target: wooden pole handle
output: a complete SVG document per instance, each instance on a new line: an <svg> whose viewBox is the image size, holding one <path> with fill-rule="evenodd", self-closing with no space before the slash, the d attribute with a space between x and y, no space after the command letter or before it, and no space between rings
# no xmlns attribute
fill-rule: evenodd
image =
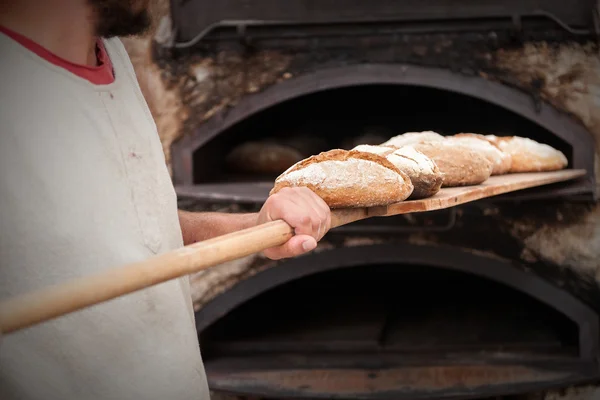
<svg viewBox="0 0 600 400"><path fill-rule="evenodd" d="M96 304L229 261L240 258L283 244L293 236L293 229L283 221L275 221L191 245L139 262L107 270L99 274L74 280L67 283L16 297L0 303L0 332L9 333ZM554 172L514 174L492 177L486 183L477 186L442 189L435 197L419 200L407 201L384 207L339 209L332 211L331 229L337 227L373 216L386 216L448 208L463 203L503 193L546 184L573 179L586 175L586 170L564 170Z"/></svg>
<svg viewBox="0 0 600 400"><path fill-rule="evenodd" d="M133 292L176 278L200 271L219 264L260 252L269 248L285 244L293 235L293 229L281 219L194 244L138 262L110 269L94 275L77 279L38 291L18 296L0 303L0 332L6 334ZM363 218L367 215L365 209L333 211L331 227L337 227Z"/></svg>

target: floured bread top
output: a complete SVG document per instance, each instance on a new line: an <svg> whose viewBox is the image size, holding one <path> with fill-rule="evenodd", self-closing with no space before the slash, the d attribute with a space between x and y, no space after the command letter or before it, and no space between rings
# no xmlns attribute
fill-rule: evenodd
<svg viewBox="0 0 600 400"><path fill-rule="evenodd" d="M293 171L277 179L281 182L286 182L293 186L308 184L317 185L322 188L333 189L346 186L361 187L367 188L372 185L383 182L404 184L404 180L401 175L374 162L361 159L351 158L344 161L325 161L309 165L302 169ZM375 169L379 172L377 174L373 173Z"/></svg>
<svg viewBox="0 0 600 400"><path fill-rule="evenodd" d="M293 186L314 185L324 189L333 189L350 186L359 188L363 186L366 190L371 185L384 182L401 185L410 183L409 177L399 170L391 163L384 158L375 154L356 151L349 151L335 149L304 160L294 165L277 178L276 182L287 183Z"/></svg>
<svg viewBox="0 0 600 400"><path fill-rule="evenodd" d="M449 138L449 139L453 141L457 141L461 143L467 144L467 145L490 151L495 151L499 154L501 154L501 151L490 143L490 141L471 136L454 136Z"/></svg>
<svg viewBox="0 0 600 400"><path fill-rule="evenodd" d="M386 157L389 161L400 169L409 169L416 173L432 174L436 173L437 167L434 161L411 146L404 146L387 155Z"/></svg>
<svg viewBox="0 0 600 400"><path fill-rule="evenodd" d="M456 141L467 145L475 149L480 151L487 152L494 155L499 159L501 159L505 157L504 153L496 146L486 139L473 136L455 136L449 138L449 140Z"/></svg>
<svg viewBox="0 0 600 400"><path fill-rule="evenodd" d="M511 137L509 138L497 138L498 146L500 149L509 153L525 153L533 157L538 158L543 160L554 159L558 160L566 166L568 162L566 156L558 150L546 144L540 143L531 139L522 137Z"/></svg>
<svg viewBox="0 0 600 400"><path fill-rule="evenodd" d="M488 134L490 135L484 135L483 138L484 138L489 141L489 142L494 144L497 145L501 138L502 137L497 137L499 136Z"/></svg>
<svg viewBox="0 0 600 400"><path fill-rule="evenodd" d="M444 140L444 136L432 131L424 131L422 132L407 132L403 134L395 136L391 138L387 141L381 144L382 146L391 145L391 146L402 147L408 145L431 141L435 141Z"/></svg>
<svg viewBox="0 0 600 400"><path fill-rule="evenodd" d="M353 150L357 151L364 152L381 155L386 155L393 152L396 148L395 147L391 147L380 145L371 145L365 144L367 145L360 145L356 146Z"/></svg>

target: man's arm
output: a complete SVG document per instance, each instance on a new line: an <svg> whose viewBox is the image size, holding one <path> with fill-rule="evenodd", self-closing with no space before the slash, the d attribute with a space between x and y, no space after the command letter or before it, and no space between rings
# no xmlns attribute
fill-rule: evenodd
<svg viewBox="0 0 600 400"><path fill-rule="evenodd" d="M195 213L184 211L179 211L179 218L183 236L184 244L187 245L251 227L268 222L281 219L294 228L295 235L287 242L280 246L266 250L262 253L269 258L276 259L294 257L313 250L317 244L330 228L331 222L330 209L322 199L309 189L304 187L285 188L269 197L259 212L254 214L233 214L206 212Z"/></svg>
<svg viewBox="0 0 600 400"><path fill-rule="evenodd" d="M248 228L256 225L258 220L258 213L234 214L211 212L191 212L178 210L179 219L183 236L184 245L188 245L194 243Z"/></svg>

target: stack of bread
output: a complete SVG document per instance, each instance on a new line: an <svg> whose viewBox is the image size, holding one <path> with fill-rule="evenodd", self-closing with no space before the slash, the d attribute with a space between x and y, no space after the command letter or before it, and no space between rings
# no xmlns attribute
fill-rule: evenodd
<svg viewBox="0 0 600 400"><path fill-rule="evenodd" d="M330 150L297 162L278 177L271 192L273 194L286 187L306 186L325 200L331 208L365 207L382 206L407 200L422 199L434 196L441 188L477 185L484 183L491 176L511 173L555 171L567 167L567 160L564 154L551 146L526 138L515 136L503 137L470 133L461 133L450 136L444 136L432 131L409 132L393 137L379 145L366 144L356 146L350 151L338 149Z"/></svg>

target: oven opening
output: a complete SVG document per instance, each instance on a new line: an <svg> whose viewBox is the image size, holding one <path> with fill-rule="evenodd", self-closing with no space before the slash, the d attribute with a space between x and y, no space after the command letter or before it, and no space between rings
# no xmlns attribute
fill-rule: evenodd
<svg viewBox="0 0 600 400"><path fill-rule="evenodd" d="M439 394L459 396L466 391L483 395L516 393L526 387L538 389L575 376L578 357L578 326L560 312L524 293L496 282L463 272L420 265L389 264L343 268L311 275L273 288L238 306L200 334L201 349L212 389L270 397L285 396L304 398L330 397L367 398L439 398Z"/></svg>
<svg viewBox="0 0 600 400"><path fill-rule="evenodd" d="M523 293L495 282L460 272L419 266L393 265L380 265L349 268L321 273L279 286L243 304L213 326L203 336L203 351L208 360L213 357L249 354L273 354L285 352L347 354L364 351L396 352L412 356L463 354L484 358L507 357L556 357L560 358L577 356L577 326L560 313Z"/></svg>
<svg viewBox="0 0 600 400"><path fill-rule="evenodd" d="M393 136L409 131L433 130L445 135L463 132L524 136L550 145L563 151L571 163L573 156L573 150L570 144L536 124L510 111L480 99L444 90L415 86L387 85L365 85L328 90L306 95L280 103L245 119L222 132L199 148L193 153L193 183L197 185L221 182L233 183L266 182L272 183L274 179L295 161L334 148L350 149L358 144L378 144ZM276 161L263 168L255 168L260 150L256 150L251 161L231 153L248 142L270 143L281 147L277 150L270 150L266 147L262 147L264 154L278 153L280 161Z"/></svg>

